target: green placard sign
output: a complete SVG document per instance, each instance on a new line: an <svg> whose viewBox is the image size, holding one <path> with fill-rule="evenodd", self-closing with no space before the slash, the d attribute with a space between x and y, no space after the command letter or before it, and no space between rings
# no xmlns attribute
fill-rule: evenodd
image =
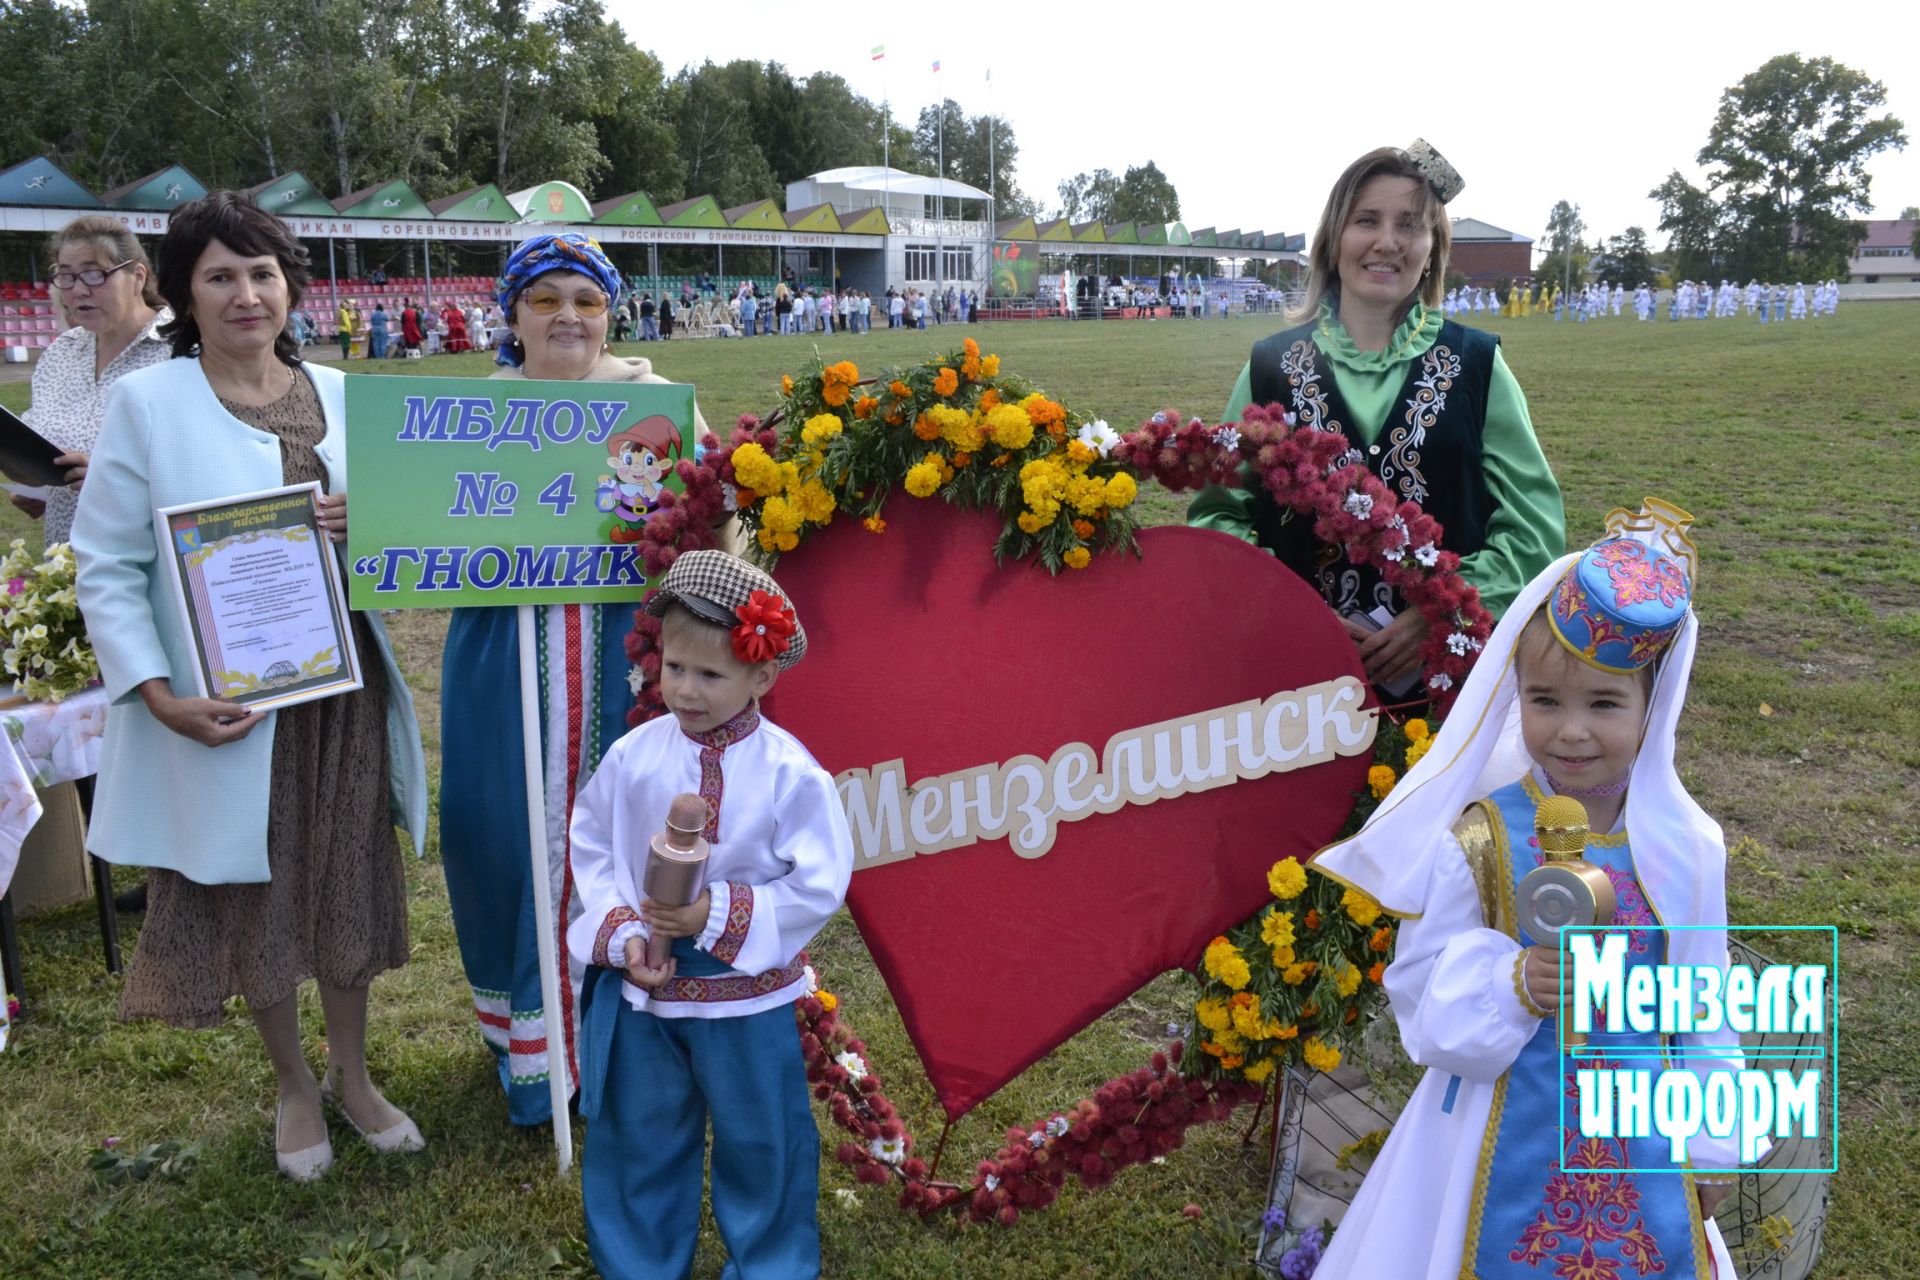
<svg viewBox="0 0 1920 1280"><path fill-rule="evenodd" d="M363 376L347 378L347 435L350 473L349 598L355 609L637 601L647 585L637 547L642 526L664 488L680 489L674 463L693 456L694 388L690 385Z"/></svg>

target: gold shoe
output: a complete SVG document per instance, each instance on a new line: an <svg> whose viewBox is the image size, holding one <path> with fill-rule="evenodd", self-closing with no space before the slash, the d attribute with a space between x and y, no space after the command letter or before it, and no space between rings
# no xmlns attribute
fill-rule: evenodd
<svg viewBox="0 0 1920 1280"><path fill-rule="evenodd" d="M280 1138L285 1104L276 1101L275 1148L276 1163L281 1174L298 1183L312 1182L323 1176L333 1165L333 1155L330 1140L324 1137L320 1143L298 1151L287 1152L280 1149Z"/></svg>
<svg viewBox="0 0 1920 1280"><path fill-rule="evenodd" d="M332 1075L330 1071L323 1077L320 1088L322 1098L360 1138L380 1154L397 1154L418 1152L425 1149L426 1143L415 1122L403 1113L400 1121L381 1131L370 1133L362 1129L348 1112L343 1102L336 1094L332 1085Z"/></svg>

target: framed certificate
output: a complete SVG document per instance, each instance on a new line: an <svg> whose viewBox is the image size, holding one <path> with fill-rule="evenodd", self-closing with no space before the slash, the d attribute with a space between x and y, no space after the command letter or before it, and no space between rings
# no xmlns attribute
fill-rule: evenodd
<svg viewBox="0 0 1920 1280"><path fill-rule="evenodd" d="M320 485L311 483L156 510L156 530L186 631L193 643L198 694L265 711L358 689L364 686L337 559L316 518Z"/></svg>

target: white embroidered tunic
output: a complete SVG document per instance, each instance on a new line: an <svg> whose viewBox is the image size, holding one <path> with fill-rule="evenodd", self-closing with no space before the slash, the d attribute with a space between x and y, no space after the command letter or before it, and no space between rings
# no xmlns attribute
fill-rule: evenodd
<svg viewBox="0 0 1920 1280"><path fill-rule="evenodd" d="M97 337L84 327L74 327L61 334L45 352L32 375L32 406L22 417L37 433L66 452L92 453L103 422L108 390L122 375L171 359L171 345L157 333L158 326L171 318L171 313L163 307L151 323L95 377ZM48 490L44 520L45 545L69 541L79 495L63 485Z"/></svg>
<svg viewBox="0 0 1920 1280"><path fill-rule="evenodd" d="M651 994L627 981L621 989L629 1006L664 1017L727 1017L747 1015L793 1002L807 992L801 952L843 902L854 864L851 837L833 780L792 735L749 709L699 741L664 714L616 741L576 800L571 823L573 878L584 912L566 931L570 952L582 963L620 968L627 938L647 934L638 914L649 841L662 831L673 797L699 792L716 815L705 833L711 847L708 869L709 922L694 944L730 969L716 977L677 976Z"/></svg>

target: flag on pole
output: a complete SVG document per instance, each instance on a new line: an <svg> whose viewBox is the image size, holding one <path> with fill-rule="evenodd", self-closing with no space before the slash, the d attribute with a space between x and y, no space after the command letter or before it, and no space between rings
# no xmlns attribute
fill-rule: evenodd
<svg viewBox="0 0 1920 1280"><path fill-rule="evenodd" d="M885 55L885 45L877 45L872 47L871 56L873 60L877 61L883 59Z"/></svg>
<svg viewBox="0 0 1920 1280"><path fill-rule="evenodd" d="M932 63L932 71L936 73L940 70L940 61L936 59Z"/></svg>
<svg viewBox="0 0 1920 1280"><path fill-rule="evenodd" d="M987 68L985 75L985 79L987 82L991 82L991 68Z"/></svg>

